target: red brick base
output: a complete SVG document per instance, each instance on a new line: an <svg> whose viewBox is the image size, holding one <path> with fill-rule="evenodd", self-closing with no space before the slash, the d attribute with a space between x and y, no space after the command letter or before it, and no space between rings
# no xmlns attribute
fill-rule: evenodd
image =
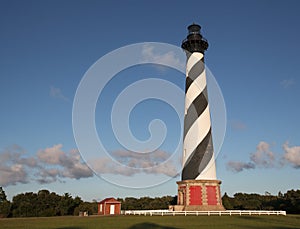
<svg viewBox="0 0 300 229"><path fill-rule="evenodd" d="M225 210L223 206L221 197L220 188L221 181L217 180L185 180L177 182L178 186L178 190L177 207L181 206L182 211L202 211Z"/></svg>

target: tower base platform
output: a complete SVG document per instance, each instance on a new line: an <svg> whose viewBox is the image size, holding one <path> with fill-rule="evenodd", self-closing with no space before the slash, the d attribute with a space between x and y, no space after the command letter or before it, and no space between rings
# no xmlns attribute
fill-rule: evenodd
<svg viewBox="0 0 300 229"><path fill-rule="evenodd" d="M184 180L177 182L178 186L178 190L177 205L173 206L173 211L223 211L225 210L223 206L221 197L220 188L221 181L217 180Z"/></svg>

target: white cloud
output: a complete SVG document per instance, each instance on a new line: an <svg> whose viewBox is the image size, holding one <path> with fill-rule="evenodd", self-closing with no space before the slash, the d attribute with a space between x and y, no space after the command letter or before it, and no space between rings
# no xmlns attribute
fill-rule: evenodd
<svg viewBox="0 0 300 229"><path fill-rule="evenodd" d="M240 172L244 170L250 169L254 169L255 168L255 164L250 162L247 163L235 161L229 161L227 164L227 169L228 169L235 172Z"/></svg>
<svg viewBox="0 0 300 229"><path fill-rule="evenodd" d="M91 177L93 176L93 172L92 171L86 164L81 162L79 158L77 156L71 158L72 163L68 165L66 164L65 170L63 172L61 176L64 177L79 179L84 178Z"/></svg>
<svg viewBox="0 0 300 229"><path fill-rule="evenodd" d="M275 165L275 155L270 149L270 145L266 142L262 141L257 145L257 149L256 152L252 153L250 157L251 161L257 165L265 168L274 167Z"/></svg>
<svg viewBox="0 0 300 229"><path fill-rule="evenodd" d="M17 146L13 146L0 152L0 186L14 185L18 183L27 183L31 181L36 181L42 184L58 181L62 182L64 178L78 179L93 176L93 172L89 168L81 159L79 152L76 150L70 150L70 152L65 152L62 150L63 144L58 144L51 147L43 149L38 151L35 156L27 156L24 150Z"/></svg>
<svg viewBox="0 0 300 229"><path fill-rule="evenodd" d="M247 128L246 124L238 120L234 120L230 122L232 129L237 130L245 130Z"/></svg>
<svg viewBox="0 0 300 229"><path fill-rule="evenodd" d="M152 168L152 167L162 163L168 159L171 155L164 151L158 150L148 153L140 153L132 152L124 150L119 150L111 153L112 157L117 161L126 166L134 168Z"/></svg>
<svg viewBox="0 0 300 229"><path fill-rule="evenodd" d="M90 162L95 171L99 174L115 174L127 176L131 176L138 173L155 174L163 174L167 176L173 177L177 175L180 168L180 164L176 165L173 161L169 159L171 155L166 152L158 150L150 153L137 153L123 150L119 150L111 153L113 159L109 158L100 158L91 162Z"/></svg>
<svg viewBox="0 0 300 229"><path fill-rule="evenodd" d="M300 169L300 146L296 146L290 147L288 142L284 143L282 147L283 147L284 153L280 157L284 160L280 161L276 160L276 155L271 150L270 144L266 142L262 141L257 145L257 151L251 154L250 155L250 162L243 162L229 161L227 164L227 169L236 172L240 172L246 169L252 169L260 167L261 168L280 168L288 163L297 169Z"/></svg>
<svg viewBox="0 0 300 229"><path fill-rule="evenodd" d="M40 168L38 172L34 175L39 178L36 179L36 181L40 184L45 184L52 183L57 181L59 176L60 176L60 171L58 169L52 168L48 169L42 168Z"/></svg>
<svg viewBox="0 0 300 229"><path fill-rule="evenodd" d="M300 167L300 146L296 146L290 147L289 146L288 142L287 142L283 144L284 153L283 158L294 167L299 169Z"/></svg>
<svg viewBox="0 0 300 229"><path fill-rule="evenodd" d="M53 86L50 86L50 96L54 98L60 99L67 102L70 100L62 93L61 89Z"/></svg>
<svg viewBox="0 0 300 229"><path fill-rule="evenodd" d="M151 44L148 44L144 45L142 50L143 60L149 62L155 61L154 62L162 63L170 65L177 66L183 69L185 65L185 62L180 60L175 54L173 51L171 51L163 53L159 53L157 52L162 50L154 50L154 46L149 45Z"/></svg>
<svg viewBox="0 0 300 229"><path fill-rule="evenodd" d="M295 84L295 83L294 79L286 79L282 81L281 80L280 85L285 89L286 89L290 87Z"/></svg>
<svg viewBox="0 0 300 229"><path fill-rule="evenodd" d="M0 172L1 172L0 181L0 186L3 186L14 185L18 183L28 183L28 175L23 166L19 164L15 164L10 167L1 165Z"/></svg>
<svg viewBox="0 0 300 229"><path fill-rule="evenodd" d="M51 147L40 150L37 152L37 156L40 161L45 163L48 164L60 164L62 159L63 160L64 160L65 154L62 150L62 144L58 144Z"/></svg>
<svg viewBox="0 0 300 229"><path fill-rule="evenodd" d="M74 149L67 152L63 150L63 144L57 144L44 149L38 150L34 156L26 155L25 151L18 146L14 146L0 153L0 185L3 186L14 185L18 183L26 183L35 181L41 184L45 184L59 181L63 183L65 178L75 179L79 179L93 176L93 172L82 160L78 150ZM91 164L96 172L100 174L114 174L127 176L131 176L138 173L155 174L163 174L167 176L173 177L178 175L181 166L179 162L174 163L170 158L172 155L164 151L159 150L149 153L136 153L123 150L119 150L111 153L114 160L110 158L99 158L92 161Z"/></svg>
<svg viewBox="0 0 300 229"><path fill-rule="evenodd" d="M14 145L8 148L7 148L1 152L0 153L0 186L3 186L14 185L18 183L28 183L28 173L26 169L26 166L31 166L31 165L35 166L36 162L34 158L24 158L25 151L20 147L16 145Z"/></svg>
<svg viewBox="0 0 300 229"><path fill-rule="evenodd" d="M244 170L258 168L256 167L265 168L271 168L276 167L276 159L275 155L271 150L270 144L267 143L268 142L260 141L256 148L256 152L250 154L250 161L246 162L233 161L229 161L227 164L227 169L236 172L240 172Z"/></svg>
<svg viewBox="0 0 300 229"><path fill-rule="evenodd" d="M112 174L128 176L134 175L135 173L134 169L123 165L123 166L117 163L110 158L106 157L104 158L99 158L92 160L94 161L88 162L90 163L97 174Z"/></svg>
<svg viewBox="0 0 300 229"><path fill-rule="evenodd" d="M170 177L174 177L178 176L181 171L180 170L172 161L167 161L167 162L160 164L157 166L152 167L149 169L144 169L145 174L146 173L157 174L163 174Z"/></svg>
<svg viewBox="0 0 300 229"><path fill-rule="evenodd" d="M63 151L62 149L63 145L62 144L58 144L51 147L41 150L38 151L37 156L39 160L47 166L51 165L53 166L57 166L59 169L57 173L52 173L62 178L73 178L77 179L94 176L93 175L93 173L89 167L83 162L82 161L79 153L78 150L72 150L68 153ZM44 174L47 174L46 171L44 171ZM49 168L53 169L52 167Z"/></svg>

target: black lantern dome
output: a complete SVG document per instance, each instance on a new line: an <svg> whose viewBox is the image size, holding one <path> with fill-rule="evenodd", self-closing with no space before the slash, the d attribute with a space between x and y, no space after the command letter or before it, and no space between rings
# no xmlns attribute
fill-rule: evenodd
<svg viewBox="0 0 300 229"><path fill-rule="evenodd" d="M201 26L197 24L193 24L189 26L188 27L188 34L186 39L184 40L183 41L181 47L185 50L191 53L196 52L200 52L204 54L208 47L208 43L206 39L200 34Z"/></svg>

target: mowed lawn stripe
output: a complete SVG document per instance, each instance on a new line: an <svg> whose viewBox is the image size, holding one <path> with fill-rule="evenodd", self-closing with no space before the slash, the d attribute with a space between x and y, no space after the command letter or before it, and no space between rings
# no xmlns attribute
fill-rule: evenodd
<svg viewBox="0 0 300 229"><path fill-rule="evenodd" d="M118 216L80 217L74 216L64 217L16 218L0 219L0 228L3 229L78 229L96 229L100 228L107 229L145 229L149 228L156 229L184 229L203 228L226 229L252 229L256 228L277 229L300 228L300 215L289 215L285 216Z"/></svg>

